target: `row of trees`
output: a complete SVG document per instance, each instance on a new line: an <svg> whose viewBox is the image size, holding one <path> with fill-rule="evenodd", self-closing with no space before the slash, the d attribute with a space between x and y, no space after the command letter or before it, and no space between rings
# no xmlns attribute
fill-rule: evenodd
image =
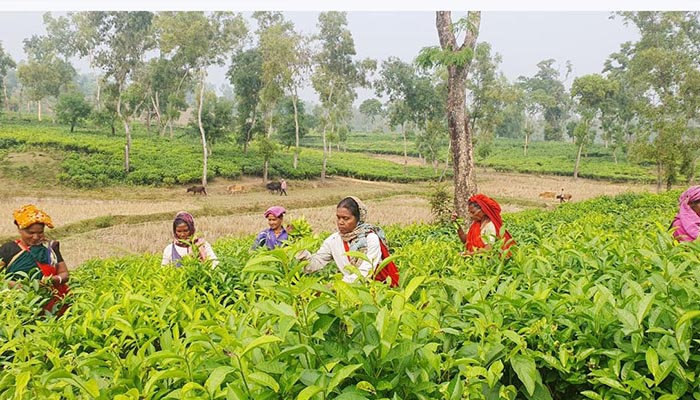
<svg viewBox="0 0 700 400"><path fill-rule="evenodd" d="M455 23L448 11L435 14L441 47L425 48L412 63L390 56L383 61L357 60L345 13L327 11L319 15L316 33L304 37L280 12L254 12L255 31L241 14L222 12L79 12L63 17L43 16L48 35L25 39L26 60L18 64L0 49L0 74L3 84L2 100L7 111L12 94L7 81L14 69L19 82L14 89L21 97L37 102L40 119L42 99L57 98L56 112L73 127L92 108L95 119L112 127L121 122L125 133L125 167L128 171L131 125L135 118L153 120L164 137L185 110L193 111L192 124L200 135L205 171L211 144L233 133L245 152L254 139L271 155L275 147L272 138L281 138L284 144L297 149L310 119L297 93L310 84L320 97L313 116L327 155L332 142L342 141L350 126L357 87L373 88L377 97L361 103L360 113L401 132L407 157L408 132L415 132L417 149L435 168L445 145L449 147L456 174L473 183L473 153L488 156L494 136L521 138L525 155L534 134L546 140L570 140L575 143L576 165L572 174L577 177L580 160L588 145L598 139L612 148L613 156L656 163L659 186L693 178L699 149L694 117L697 110L699 37L698 12L621 12L614 15L637 27L641 34L638 42L623 43L601 68L602 72L569 80L573 65L550 59L539 62L536 74L509 82L500 70L501 59L486 42L477 43L480 15L473 12ZM70 58L87 57L99 78L90 86L92 104L85 105ZM228 64L229 94L220 98L205 82L208 67ZM474 183L456 185L471 193L477 190Z"/></svg>

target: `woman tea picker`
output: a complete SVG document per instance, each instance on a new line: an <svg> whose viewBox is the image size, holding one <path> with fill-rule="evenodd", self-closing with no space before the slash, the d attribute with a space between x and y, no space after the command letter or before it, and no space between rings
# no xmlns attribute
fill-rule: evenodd
<svg viewBox="0 0 700 400"><path fill-rule="evenodd" d="M307 251L298 258L310 260L309 264L304 268L304 273L310 273L320 270L333 260L343 275L343 281L351 283L357 280L358 276L347 267L352 265L365 277L372 277L376 280L383 281L390 280L391 286L397 286L399 279L399 271L393 263L388 263L382 270L376 271L382 260L388 256L385 234L382 229L366 222L367 214L367 206L356 197L352 196L341 200L337 206L336 213L338 231L330 235L323 243L318 251L312 255ZM365 253L369 262L361 258L347 255L347 251L355 251Z"/></svg>

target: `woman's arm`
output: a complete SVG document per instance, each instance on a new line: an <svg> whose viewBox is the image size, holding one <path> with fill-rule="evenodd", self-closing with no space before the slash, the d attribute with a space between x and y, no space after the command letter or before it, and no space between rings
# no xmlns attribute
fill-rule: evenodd
<svg viewBox="0 0 700 400"><path fill-rule="evenodd" d="M69 278L69 274L66 263L62 261L57 264L56 269L57 267L57 274L52 276L53 283L58 284L64 283L68 282Z"/></svg>
<svg viewBox="0 0 700 400"><path fill-rule="evenodd" d="M454 225L456 228L458 236L462 243L466 244L467 236L463 229L463 228L462 224L458 221L458 216L456 213L452 213L451 216L451 220Z"/></svg>
<svg viewBox="0 0 700 400"><path fill-rule="evenodd" d="M60 243L57 241L51 241L50 244L51 250L55 253L57 261L56 268L56 274L51 277L53 283L57 284L66 283L69 279L69 274L67 266L60 252Z"/></svg>
<svg viewBox="0 0 700 400"><path fill-rule="evenodd" d="M332 235L324 241L318 251L310 257L308 265L304 267L304 272L308 274L320 270L324 267L333 259L331 250L331 246L330 242L333 235Z"/></svg>
<svg viewBox="0 0 700 400"><path fill-rule="evenodd" d="M173 244L168 244L163 251L162 260L161 265L167 265L171 263L172 261L172 250L171 246L173 246Z"/></svg>
<svg viewBox="0 0 700 400"><path fill-rule="evenodd" d="M207 259L212 261L212 268L216 268L219 263L218 257L216 255L211 244L208 242L204 242L204 247Z"/></svg>

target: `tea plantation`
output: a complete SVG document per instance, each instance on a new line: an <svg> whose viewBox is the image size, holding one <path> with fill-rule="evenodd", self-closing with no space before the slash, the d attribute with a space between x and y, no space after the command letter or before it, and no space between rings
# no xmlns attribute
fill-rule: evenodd
<svg viewBox="0 0 700 400"><path fill-rule="evenodd" d="M678 191L662 195L623 195L564 205L551 212L532 210L505 216L505 223L517 242L509 259L494 253L462 258L458 240L450 227L424 225L405 228L388 227L389 241L402 275L398 289L374 282L346 284L329 269L326 274L306 275L293 255L303 248L316 249L325 235L303 235L287 248L250 253L250 238L217 241L214 246L222 261L216 270L191 259L181 268L162 267L154 255L92 261L73 272L71 309L60 319L37 317L42 299L32 287L14 291L3 285L0 318L0 399L595 399L700 399L700 243L674 243L667 229L676 209Z"/></svg>

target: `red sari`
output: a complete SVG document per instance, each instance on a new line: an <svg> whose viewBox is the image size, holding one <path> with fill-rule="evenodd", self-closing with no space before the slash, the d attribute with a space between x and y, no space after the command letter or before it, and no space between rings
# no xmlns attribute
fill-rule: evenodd
<svg viewBox="0 0 700 400"><path fill-rule="evenodd" d="M515 243L508 231L504 230L503 236L501 236L501 229L503 225L501 214L501 207L496 201L485 195L481 194L476 194L468 199L469 202L477 203L484 213L494 225L498 239L505 239L501 250L506 250ZM469 253L479 248L485 248L486 246L481 236L481 221L473 221L467 234L466 248Z"/></svg>

